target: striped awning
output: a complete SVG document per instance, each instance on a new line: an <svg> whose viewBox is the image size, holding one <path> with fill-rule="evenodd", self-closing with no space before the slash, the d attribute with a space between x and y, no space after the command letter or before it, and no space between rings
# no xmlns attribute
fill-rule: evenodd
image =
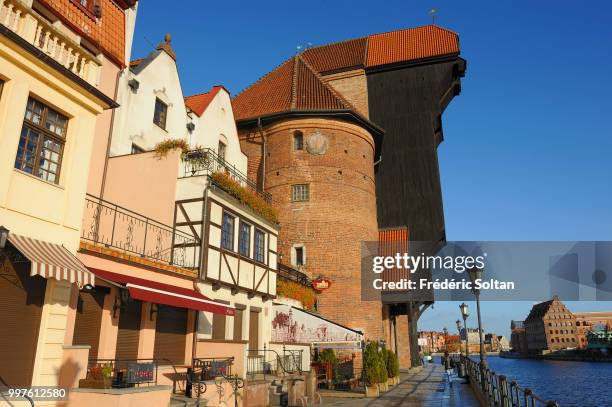
<svg viewBox="0 0 612 407"><path fill-rule="evenodd" d="M66 280L72 283L77 283L80 287L89 284L93 286L95 279L94 274L89 271L71 252L61 245L18 235L10 233L8 239L11 244L24 256L31 262L30 276L38 275L47 278L54 278L58 280Z"/></svg>

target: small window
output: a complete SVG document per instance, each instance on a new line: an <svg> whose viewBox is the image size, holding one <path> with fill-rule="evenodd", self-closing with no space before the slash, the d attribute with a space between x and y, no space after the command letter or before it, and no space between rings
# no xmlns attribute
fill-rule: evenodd
<svg viewBox="0 0 612 407"><path fill-rule="evenodd" d="M250 234L251 226L245 223L240 222L239 233L239 252L242 256L249 257L250 247Z"/></svg>
<svg viewBox="0 0 612 407"><path fill-rule="evenodd" d="M141 147L136 144L132 143L131 152L131 154L135 154L144 153L145 151L145 149Z"/></svg>
<svg viewBox="0 0 612 407"><path fill-rule="evenodd" d="M295 151L303 150L304 147L303 142L303 134L301 131L297 130L293 132L293 147Z"/></svg>
<svg viewBox="0 0 612 407"><path fill-rule="evenodd" d="M67 127L68 118L37 100L30 97L28 101L15 162L15 168L54 183L58 183Z"/></svg>
<svg viewBox="0 0 612 407"><path fill-rule="evenodd" d="M219 156L221 160L225 161L226 155L226 144L220 141L219 140L218 147L218 156Z"/></svg>
<svg viewBox="0 0 612 407"><path fill-rule="evenodd" d="M154 116L153 121L156 125L165 130L166 126L167 114L168 106L158 98L156 98L155 105Z"/></svg>
<svg viewBox="0 0 612 407"><path fill-rule="evenodd" d="M255 229L254 255L256 261L261 263L265 263L265 254L264 250L265 242L265 233L259 229Z"/></svg>
<svg viewBox="0 0 612 407"><path fill-rule="evenodd" d="M309 201L309 184L299 184L295 185L292 185L292 201L294 202Z"/></svg>
<svg viewBox="0 0 612 407"><path fill-rule="evenodd" d="M304 248L302 247L295 247L295 265L298 266L303 266L305 263L304 252Z"/></svg>
<svg viewBox="0 0 612 407"><path fill-rule="evenodd" d="M223 214L222 229L221 244L223 248L229 250L233 250L234 224L235 218L229 214L224 212Z"/></svg>

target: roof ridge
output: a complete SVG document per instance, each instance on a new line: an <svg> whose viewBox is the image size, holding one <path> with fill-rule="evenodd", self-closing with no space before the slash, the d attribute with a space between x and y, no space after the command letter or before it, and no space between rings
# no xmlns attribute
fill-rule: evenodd
<svg viewBox="0 0 612 407"><path fill-rule="evenodd" d="M298 73L297 62L301 59L299 55L295 55L293 59L293 71L291 89L291 96L290 109L293 110L296 108L297 104L297 89Z"/></svg>
<svg viewBox="0 0 612 407"><path fill-rule="evenodd" d="M217 88L226 88L222 85L213 85L210 90L203 92L198 93L190 95L184 96L184 98L187 98L199 96L211 93L212 92Z"/></svg>
<svg viewBox="0 0 612 407"><path fill-rule="evenodd" d="M341 44L357 40L366 39L366 41L369 36L370 35L364 35L366 36L355 37L339 41L331 42L332 43L327 43L315 46L305 49L298 54L301 55L309 51L309 50L313 50L324 47Z"/></svg>
<svg viewBox="0 0 612 407"><path fill-rule="evenodd" d="M394 33L411 30L415 30L424 28L429 27L433 27L441 29L452 33L456 35L458 35L458 34L452 31L442 27L436 24L427 24L415 27L410 27L392 30L387 31L383 32L375 33L367 35L368 39L374 36L383 35L387 34Z"/></svg>
<svg viewBox="0 0 612 407"><path fill-rule="evenodd" d="M343 104L348 108L358 114L358 110L347 100L343 96L324 81L322 77L305 59L298 55L299 60L305 65L308 70L312 72L320 83L336 98Z"/></svg>
<svg viewBox="0 0 612 407"><path fill-rule="evenodd" d="M249 85L236 94L232 99L235 99L239 96L264 80L264 79L286 63L290 61L293 57L291 57L284 60L269 71L260 77L254 82Z"/></svg>

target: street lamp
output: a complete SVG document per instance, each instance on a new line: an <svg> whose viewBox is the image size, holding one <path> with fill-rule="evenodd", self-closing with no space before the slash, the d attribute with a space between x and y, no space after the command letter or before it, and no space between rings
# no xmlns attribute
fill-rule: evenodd
<svg viewBox="0 0 612 407"><path fill-rule="evenodd" d="M476 298L477 310L477 314L479 335L480 355L480 362L481 384L484 390L486 385L485 382L485 370L487 369L487 365L486 356L484 350L484 341L481 317L480 304L479 295L480 297L480 290L476 286L476 282L481 280L483 271L482 269L477 267L473 267L468 271L470 279L472 283L472 290ZM467 339L467 331L466 333L466 341Z"/></svg>
<svg viewBox="0 0 612 407"><path fill-rule="evenodd" d="M0 226L0 249L4 249L6 247L6 243L8 239L9 231L6 227L2 226Z"/></svg>
<svg viewBox="0 0 612 407"><path fill-rule="evenodd" d="M468 309L468 305L464 303L463 303L459 306L463 320L463 324L465 332L465 338L466 342L465 347L465 351L466 359L469 355L468 340L468 334L467 323L466 321L469 315Z"/></svg>
<svg viewBox="0 0 612 407"><path fill-rule="evenodd" d="M445 326L443 329L443 330L445 341L445 351L447 351L448 350L447 341L448 330Z"/></svg>
<svg viewBox="0 0 612 407"><path fill-rule="evenodd" d="M461 322L460 320L456 320L456 324L459 336L459 344L461 341L461 337L460 339L461 333ZM459 352L461 355L461 349L460 347Z"/></svg>

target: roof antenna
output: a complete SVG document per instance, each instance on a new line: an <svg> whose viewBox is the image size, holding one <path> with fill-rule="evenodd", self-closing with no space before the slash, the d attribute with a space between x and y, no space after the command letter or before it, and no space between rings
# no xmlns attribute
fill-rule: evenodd
<svg viewBox="0 0 612 407"><path fill-rule="evenodd" d="M152 49L154 49L157 47L145 36L143 36L143 37L147 43L151 46Z"/></svg>
<svg viewBox="0 0 612 407"><path fill-rule="evenodd" d="M436 20L438 17L437 13L438 11L436 7L432 7L429 12L429 16L430 15L432 20L432 24L434 24L435 26Z"/></svg>
<svg viewBox="0 0 612 407"><path fill-rule="evenodd" d="M306 46L302 45L301 44L296 46L296 54L298 54L304 50L311 48L313 44L311 42L307 42L307 44Z"/></svg>

